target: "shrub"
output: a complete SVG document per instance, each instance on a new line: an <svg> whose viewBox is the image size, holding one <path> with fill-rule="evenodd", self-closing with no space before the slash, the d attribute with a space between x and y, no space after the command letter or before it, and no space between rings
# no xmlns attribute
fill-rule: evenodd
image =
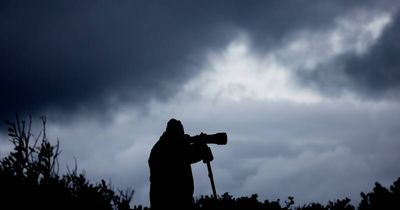
<svg viewBox="0 0 400 210"><path fill-rule="evenodd" d="M2 206L6 206L15 209L55 209L62 208L71 209L124 210L131 209L129 205L134 191L130 190L114 192L110 184L108 184L102 179L100 183L92 184L86 179L85 175L77 172L77 167L73 170L64 175L59 175L58 170L59 168L58 159L60 152L58 140L56 144L51 144L46 135L46 118L42 116L42 129L36 137L31 132L32 119L29 117L28 121L20 120L17 114L15 122L6 121L8 128L8 135L14 148L8 155L0 161L0 201Z"/></svg>

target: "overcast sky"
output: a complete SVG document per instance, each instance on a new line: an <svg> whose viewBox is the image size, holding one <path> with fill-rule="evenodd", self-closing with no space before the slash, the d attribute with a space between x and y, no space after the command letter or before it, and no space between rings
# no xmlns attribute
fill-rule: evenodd
<svg viewBox="0 0 400 210"><path fill-rule="evenodd" d="M256 192L261 200L294 197L297 204L315 201L325 203L329 200L348 197L357 205L362 191L371 191L375 181L388 185L400 176L400 57L400 3L394 0L348 1L299 0L287 1L111 1L107 0L85 1L40 1L0 1L0 116L2 120L13 119L14 113L33 114L35 124L40 125L39 116L46 115L48 120L47 132L51 139L60 139L62 153L60 158L61 170L66 171L66 165L73 166L76 157L79 170L83 170L94 183L101 179L110 180L115 188L125 189L129 187L135 190L133 203L148 205L149 175L147 160L151 148L165 129L167 121L171 118L181 119L187 134L228 132L228 145L211 145L215 159L212 163L217 192L221 194L227 192L235 196L248 196ZM193 165L195 184L195 195L212 194L205 164L201 162ZM0 156L4 157L11 148L6 136L6 126L1 124Z"/></svg>

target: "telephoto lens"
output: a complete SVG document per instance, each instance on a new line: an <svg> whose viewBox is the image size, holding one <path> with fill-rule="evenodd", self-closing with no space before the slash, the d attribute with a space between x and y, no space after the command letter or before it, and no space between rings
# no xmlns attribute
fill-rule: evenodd
<svg viewBox="0 0 400 210"><path fill-rule="evenodd" d="M221 133L209 134L202 134L190 137L189 136L189 141L194 144L201 143L210 144L214 144L223 145L227 144L227 134L224 132L219 132Z"/></svg>

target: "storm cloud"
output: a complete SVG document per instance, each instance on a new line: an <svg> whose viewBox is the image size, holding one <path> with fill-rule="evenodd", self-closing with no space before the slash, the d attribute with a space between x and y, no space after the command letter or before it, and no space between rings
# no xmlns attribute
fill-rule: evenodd
<svg viewBox="0 0 400 210"><path fill-rule="evenodd" d="M400 35L400 15L398 12L393 18L392 22L384 32L382 36L369 52L364 55L358 56L352 56L344 61L344 72L350 78L356 88L362 89L363 93L373 96L384 96L392 93L397 99L399 95L400 79L400 45L398 41L396 41Z"/></svg>
<svg viewBox="0 0 400 210"><path fill-rule="evenodd" d="M333 94L339 94L344 91L351 91L368 100L379 100L385 98L390 98L398 101L399 93L400 77L398 69L400 68L399 61L399 51L400 47L397 41L396 41L400 34L399 28L400 18L398 11L396 11L385 28L383 30L381 35L369 48L357 53L345 53L329 62L317 66L315 71L303 72L299 74L300 78L304 78L302 82L310 84L326 93Z"/></svg>
<svg viewBox="0 0 400 210"><path fill-rule="evenodd" d="M198 2L178 1L171 3L152 1L82 1L23 1L13 2L1 1L0 23L2 30L0 41L1 46L0 59L1 66L0 85L2 101L0 115L5 118L16 112L35 113L48 113L52 111L60 113L88 113L113 108L122 102L137 104L152 98L165 99L173 95L189 78L194 77L204 61L204 54L209 51L221 49L241 32L248 34L254 48L260 51L270 50L281 45L293 32L304 30L323 30L331 24L335 18L354 9L367 8L381 9L390 8L389 4L363 1L362 5L357 1L312 1L263 2L255 1L204 1ZM352 70L348 70L350 75L355 74Z"/></svg>

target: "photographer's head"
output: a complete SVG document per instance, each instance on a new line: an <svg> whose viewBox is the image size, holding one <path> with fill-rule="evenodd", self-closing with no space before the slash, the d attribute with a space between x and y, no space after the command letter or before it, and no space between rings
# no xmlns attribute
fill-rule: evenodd
<svg viewBox="0 0 400 210"><path fill-rule="evenodd" d="M165 133L167 134L167 136L174 138L183 138L184 136L184 129L182 124L181 121L177 120L173 118L168 121L167 126Z"/></svg>

